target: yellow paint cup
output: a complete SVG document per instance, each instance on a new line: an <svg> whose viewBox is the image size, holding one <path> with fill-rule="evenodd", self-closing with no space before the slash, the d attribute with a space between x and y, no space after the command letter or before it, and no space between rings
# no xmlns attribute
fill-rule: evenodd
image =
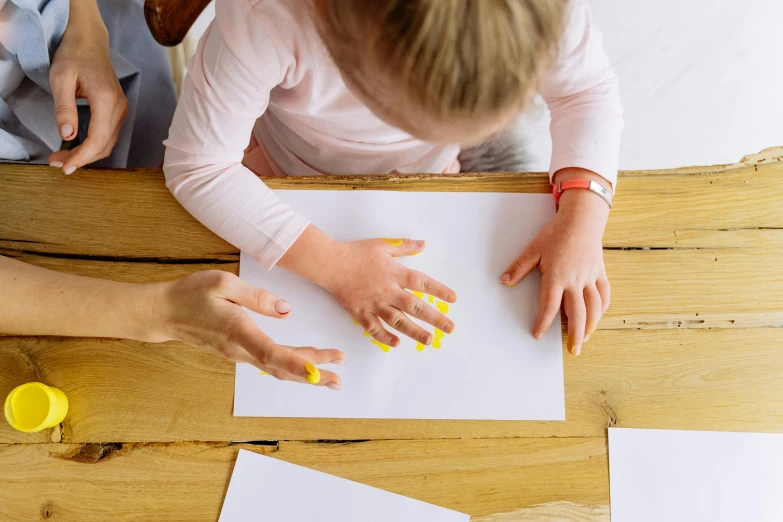
<svg viewBox="0 0 783 522"><path fill-rule="evenodd" d="M63 421L68 411L68 400L64 393L58 388L50 387L37 382L23 384L12 390L6 399L4 409L6 419L13 428L22 432L36 432L56 426Z"/></svg>

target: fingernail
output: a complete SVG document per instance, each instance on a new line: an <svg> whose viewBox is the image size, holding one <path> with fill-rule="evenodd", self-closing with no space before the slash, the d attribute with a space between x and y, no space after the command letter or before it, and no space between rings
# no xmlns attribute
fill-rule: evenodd
<svg viewBox="0 0 783 522"><path fill-rule="evenodd" d="M65 170L65 175L69 175L73 173L76 169L76 166L72 166Z"/></svg>
<svg viewBox="0 0 783 522"><path fill-rule="evenodd" d="M447 297L447 301L451 302L452 303L456 302L457 298L457 297L456 293L451 292Z"/></svg>
<svg viewBox="0 0 783 522"><path fill-rule="evenodd" d="M500 279L501 283L506 284L508 284L511 280L511 275L507 273L506 273L502 275Z"/></svg>
<svg viewBox="0 0 783 522"><path fill-rule="evenodd" d="M276 312L280 314L285 314L291 311L291 305L285 301L283 300L277 300L275 303L274 308Z"/></svg>
<svg viewBox="0 0 783 522"><path fill-rule="evenodd" d="M588 334L584 339L583 342L586 343L589 341L590 337Z"/></svg>
<svg viewBox="0 0 783 522"><path fill-rule="evenodd" d="M329 389L336 391L338 391L342 388L340 386L335 383L330 383L326 385Z"/></svg>
<svg viewBox="0 0 783 522"><path fill-rule="evenodd" d="M334 364L341 365L345 365L346 363L345 359L338 359L331 362Z"/></svg>
<svg viewBox="0 0 783 522"><path fill-rule="evenodd" d="M573 349L573 355L577 356L580 355L581 351L581 345L575 345Z"/></svg>
<svg viewBox="0 0 783 522"><path fill-rule="evenodd" d="M72 134L74 130L73 126L67 123L62 125L60 129L61 133L62 138L69 138Z"/></svg>
<svg viewBox="0 0 783 522"><path fill-rule="evenodd" d="M318 384L320 381L320 372L318 368L309 361L306 361L306 370L308 374L306 378L307 382L311 384Z"/></svg>
<svg viewBox="0 0 783 522"><path fill-rule="evenodd" d="M539 340L543 337L543 333L539 332L534 334L534 338L537 340Z"/></svg>
<svg viewBox="0 0 783 522"><path fill-rule="evenodd" d="M53 161L49 163L50 168L51 167L57 168L61 168L63 167L63 163L58 161Z"/></svg>
<svg viewBox="0 0 783 522"><path fill-rule="evenodd" d="M433 339L429 336L426 336L421 339L421 343L427 346L429 346L432 340Z"/></svg>
<svg viewBox="0 0 783 522"><path fill-rule="evenodd" d="M415 243L417 247L422 248L425 246L425 241L421 240L419 240L415 242Z"/></svg>
<svg viewBox="0 0 783 522"><path fill-rule="evenodd" d="M444 323L442 330L447 333L452 333L454 329L454 325L451 323L446 323L445 325Z"/></svg>
<svg viewBox="0 0 783 522"><path fill-rule="evenodd" d="M585 341L595 332L597 325L595 322L591 322L587 324L587 329Z"/></svg>

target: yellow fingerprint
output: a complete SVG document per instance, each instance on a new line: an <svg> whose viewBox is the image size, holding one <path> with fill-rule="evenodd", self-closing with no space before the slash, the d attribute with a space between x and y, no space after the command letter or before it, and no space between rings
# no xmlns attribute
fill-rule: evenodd
<svg viewBox="0 0 783 522"><path fill-rule="evenodd" d="M354 324L359 325L361 324L354 318L353 320Z"/></svg>
<svg viewBox="0 0 783 522"><path fill-rule="evenodd" d="M442 348L441 347L441 340L440 338L436 338L433 342L432 344L433 348L438 349Z"/></svg>
<svg viewBox="0 0 783 522"><path fill-rule="evenodd" d="M442 339L445 335L446 334L442 331L438 329L435 329L434 332L434 336L436 340Z"/></svg>
<svg viewBox="0 0 783 522"><path fill-rule="evenodd" d="M422 292L416 291L412 291L411 293L416 297L420 299L423 299L424 295Z"/></svg>
<svg viewBox="0 0 783 522"><path fill-rule="evenodd" d="M436 304L437 309L442 313L444 313L444 314L449 312L449 304L441 301Z"/></svg>
<svg viewBox="0 0 783 522"><path fill-rule="evenodd" d="M421 352L422 351L425 349L425 345L424 344L419 342L419 343L416 344L416 347L417 351Z"/></svg>
<svg viewBox="0 0 783 522"><path fill-rule="evenodd" d="M434 297L432 295L428 295L428 299L429 303L434 303Z"/></svg>
<svg viewBox="0 0 783 522"><path fill-rule="evenodd" d="M383 241L389 244L394 247L400 246L404 241L403 239L395 238L379 238Z"/></svg>
<svg viewBox="0 0 783 522"><path fill-rule="evenodd" d="M263 371L262 372L261 370L260 375L263 376L269 375L269 374Z"/></svg>
<svg viewBox="0 0 783 522"><path fill-rule="evenodd" d="M391 348L387 345L383 344L378 341L374 339L371 342L385 352L389 352Z"/></svg>
<svg viewBox="0 0 783 522"><path fill-rule="evenodd" d="M370 337L370 336L369 332L365 330L364 333L364 334L366 337Z"/></svg>

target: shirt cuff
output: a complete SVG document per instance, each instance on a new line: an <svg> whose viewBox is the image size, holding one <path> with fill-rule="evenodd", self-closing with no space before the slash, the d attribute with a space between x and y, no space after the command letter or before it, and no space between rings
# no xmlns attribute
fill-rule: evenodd
<svg viewBox="0 0 783 522"><path fill-rule="evenodd" d="M252 257L268 270L272 269L282 257L301 235L310 223L306 218L296 213L291 216L286 224L272 240L264 245L260 250L250 250L249 252Z"/></svg>

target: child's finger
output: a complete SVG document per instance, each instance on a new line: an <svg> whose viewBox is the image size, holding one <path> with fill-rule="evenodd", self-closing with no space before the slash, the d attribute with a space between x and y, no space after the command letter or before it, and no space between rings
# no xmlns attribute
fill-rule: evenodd
<svg viewBox="0 0 783 522"><path fill-rule="evenodd" d="M360 319L360 324L368 335L374 339L383 346L390 347L388 346L395 347L399 345L399 338L389 332L384 328L376 315L372 314L368 316Z"/></svg>
<svg viewBox="0 0 783 522"><path fill-rule="evenodd" d="M602 315L605 314L609 307L611 293L610 284L605 275L596 281L596 287L601 297L602 307Z"/></svg>
<svg viewBox="0 0 783 522"><path fill-rule="evenodd" d="M415 255L421 253L426 247L425 241L419 240L414 240L402 238L378 238L382 243L385 250L394 257L401 257Z"/></svg>
<svg viewBox="0 0 783 522"><path fill-rule="evenodd" d="M507 286L514 286L526 277L540 262L540 256L537 250L533 245L529 245L525 250L511 265L500 278L501 283Z"/></svg>
<svg viewBox="0 0 783 522"><path fill-rule="evenodd" d="M583 293L571 290L566 290L564 297L565 312L568 318L568 351L574 355L580 354L584 336L586 319L586 311Z"/></svg>
<svg viewBox="0 0 783 522"><path fill-rule="evenodd" d="M276 318L283 318L288 317L291 310L291 305L287 302L274 294L263 289L254 286L238 278L231 278L226 286L222 289L224 297L235 303L266 316Z"/></svg>
<svg viewBox="0 0 783 522"><path fill-rule="evenodd" d="M381 313L381 317L387 324L401 333L414 340L425 345L429 345L432 341L432 334L431 334L416 324L404 313L400 309L390 306Z"/></svg>
<svg viewBox="0 0 783 522"><path fill-rule="evenodd" d="M533 334L536 339L540 339L549 329L556 316L560 309L561 303L563 296L563 288L554 284L546 277L542 279L542 286L539 301L539 311L533 327Z"/></svg>
<svg viewBox="0 0 783 522"><path fill-rule="evenodd" d="M583 290L584 301L586 309L586 324L584 336L584 342L587 342L592 334L595 330L603 312L601 297L595 285L589 285Z"/></svg>
<svg viewBox="0 0 783 522"><path fill-rule="evenodd" d="M430 295L447 302L452 303L456 302L457 298L456 292L438 281L422 273L415 270L406 270L404 277L400 282L401 286L410 290L419 292Z"/></svg>
<svg viewBox="0 0 783 522"><path fill-rule="evenodd" d="M395 302L395 306L410 316L421 320L446 333L452 334L455 328L455 324L443 314L428 304L423 299L418 298L407 292L403 292L399 299Z"/></svg>

